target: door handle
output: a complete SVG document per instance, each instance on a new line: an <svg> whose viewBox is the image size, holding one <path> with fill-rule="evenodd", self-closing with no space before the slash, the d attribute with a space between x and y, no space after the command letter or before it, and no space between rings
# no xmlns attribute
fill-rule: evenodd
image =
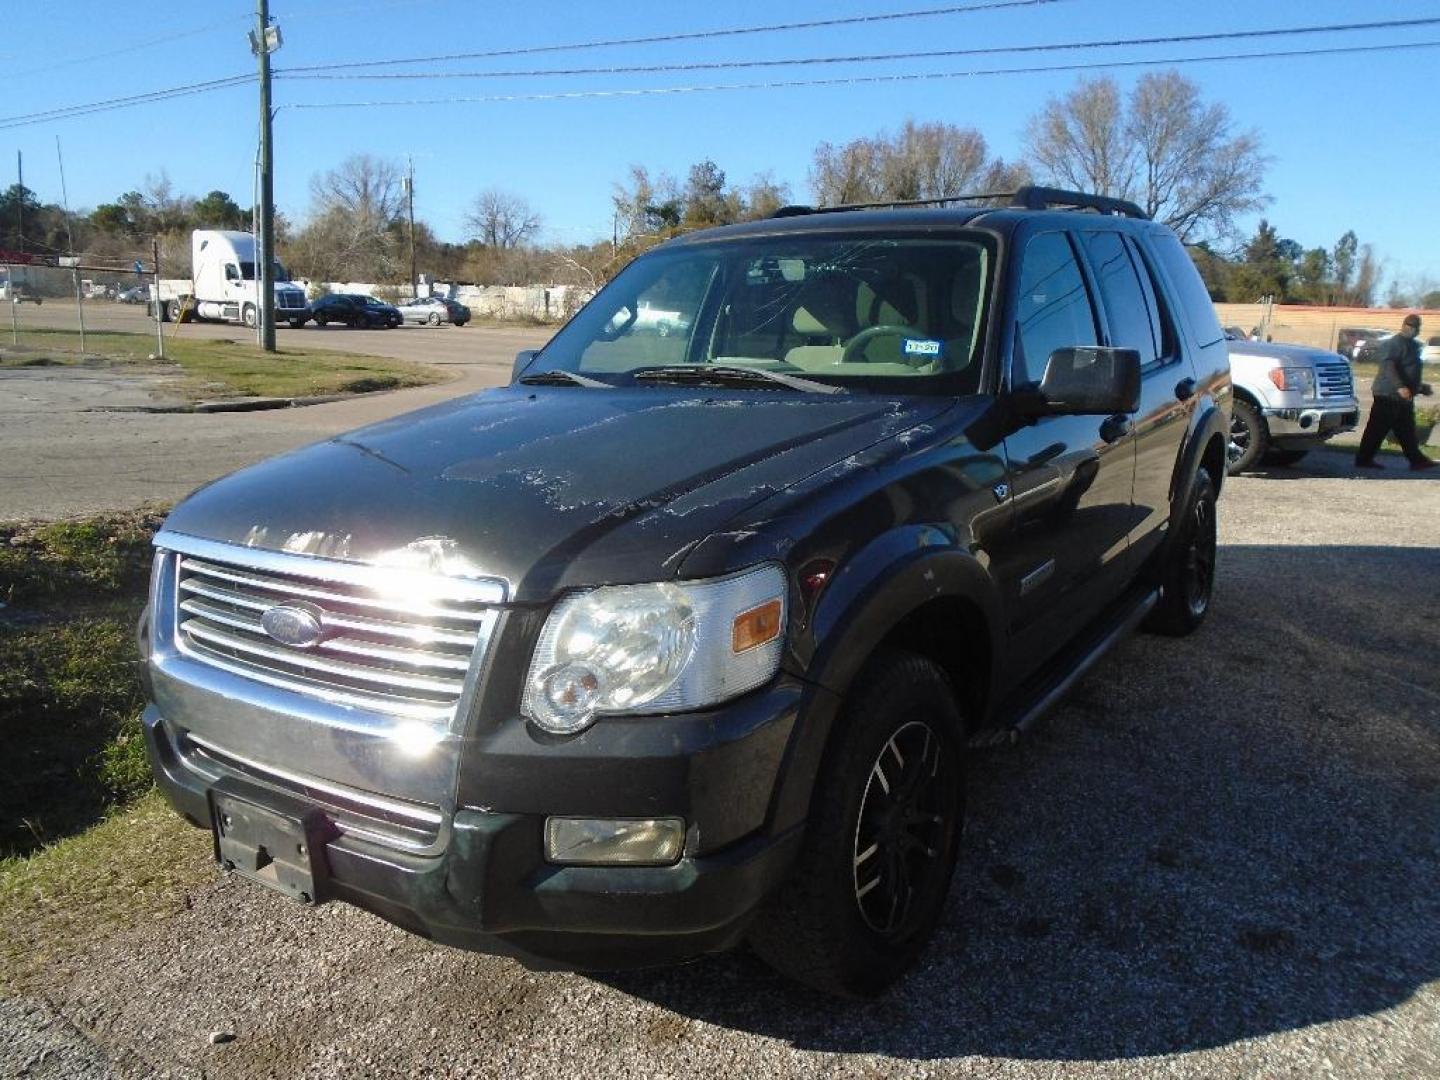
<svg viewBox="0 0 1440 1080"><path fill-rule="evenodd" d="M1133 431L1133 423L1127 414L1114 414L1106 419L1102 424L1100 430L1100 436L1105 443L1112 444L1122 439Z"/></svg>
<svg viewBox="0 0 1440 1080"><path fill-rule="evenodd" d="M1175 397L1180 401L1186 401L1193 397L1196 391L1196 379L1187 377L1179 382L1175 388Z"/></svg>

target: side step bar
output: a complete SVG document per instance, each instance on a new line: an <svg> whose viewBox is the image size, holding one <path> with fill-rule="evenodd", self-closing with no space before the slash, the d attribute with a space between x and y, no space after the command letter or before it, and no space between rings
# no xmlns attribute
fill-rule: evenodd
<svg viewBox="0 0 1440 1080"><path fill-rule="evenodd" d="M1060 679L1048 685L1010 723L988 728L975 734L967 742L971 748L984 748L1013 744L1057 703L1085 673L1089 671L1111 648L1135 629L1156 605L1160 597L1159 589L1151 589L1138 597L1128 609L1123 609L1104 631L1083 650Z"/></svg>

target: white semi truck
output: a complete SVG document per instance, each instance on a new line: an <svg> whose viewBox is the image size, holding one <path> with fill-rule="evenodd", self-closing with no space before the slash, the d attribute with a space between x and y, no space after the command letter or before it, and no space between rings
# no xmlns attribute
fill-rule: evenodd
<svg viewBox="0 0 1440 1080"><path fill-rule="evenodd" d="M255 238L247 232L220 230L195 230L192 235L192 277L188 279L160 279L157 296L151 298L159 302L162 318L174 321L191 319L240 323L248 327L256 326L259 309L259 288ZM274 309L277 323L288 321L292 327L301 327L307 318L306 297L303 288L290 282L285 268L276 260L275 267Z"/></svg>

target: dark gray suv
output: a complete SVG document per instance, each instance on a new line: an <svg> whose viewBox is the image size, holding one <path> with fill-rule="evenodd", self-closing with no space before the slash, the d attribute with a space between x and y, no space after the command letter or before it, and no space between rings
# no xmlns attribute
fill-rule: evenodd
<svg viewBox="0 0 1440 1080"><path fill-rule="evenodd" d="M1205 291L1178 239L1125 202L1028 188L1003 208L786 210L772 220L690 234L637 258L543 348L518 357L513 384L368 427L243 470L188 497L158 535L151 601L142 629L150 702L144 721L155 774L179 812L212 833L220 864L306 902L345 900L442 943L512 954L534 964L606 969L674 961L749 941L762 957L796 978L841 995L875 995L909 967L939 921L962 837L964 755L1024 730L1125 631L1141 623L1174 635L1197 627L1210 606L1230 398L1226 345ZM653 334L640 312L679 312L683 331Z"/></svg>

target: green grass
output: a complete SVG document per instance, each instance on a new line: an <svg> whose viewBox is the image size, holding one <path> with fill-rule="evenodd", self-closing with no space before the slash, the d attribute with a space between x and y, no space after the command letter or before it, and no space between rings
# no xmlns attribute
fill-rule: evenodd
<svg viewBox="0 0 1440 1080"><path fill-rule="evenodd" d="M249 343L166 335L165 363L150 359L157 349L154 336L121 332L88 332L84 354L80 350L78 332L35 328L20 332L18 346L0 338L0 368L51 366L94 366L168 372L179 376L176 394L193 401L223 397L295 397L364 392L430 384L449 377L438 369L404 361L323 350L287 348L270 354Z"/></svg>
<svg viewBox="0 0 1440 1080"><path fill-rule="evenodd" d="M126 809L116 811L82 834L60 841L29 856L0 859L0 989L15 993L43 987L56 965L94 939L144 918L163 917L184 907L188 890L214 877L209 835L188 825L152 790Z"/></svg>
<svg viewBox="0 0 1440 1080"><path fill-rule="evenodd" d="M164 514L151 510L54 523L0 526L0 681L0 739L7 751L0 773L0 858L22 855L87 827L152 786L138 723L142 702L134 628L144 604L150 561L149 540Z"/></svg>

